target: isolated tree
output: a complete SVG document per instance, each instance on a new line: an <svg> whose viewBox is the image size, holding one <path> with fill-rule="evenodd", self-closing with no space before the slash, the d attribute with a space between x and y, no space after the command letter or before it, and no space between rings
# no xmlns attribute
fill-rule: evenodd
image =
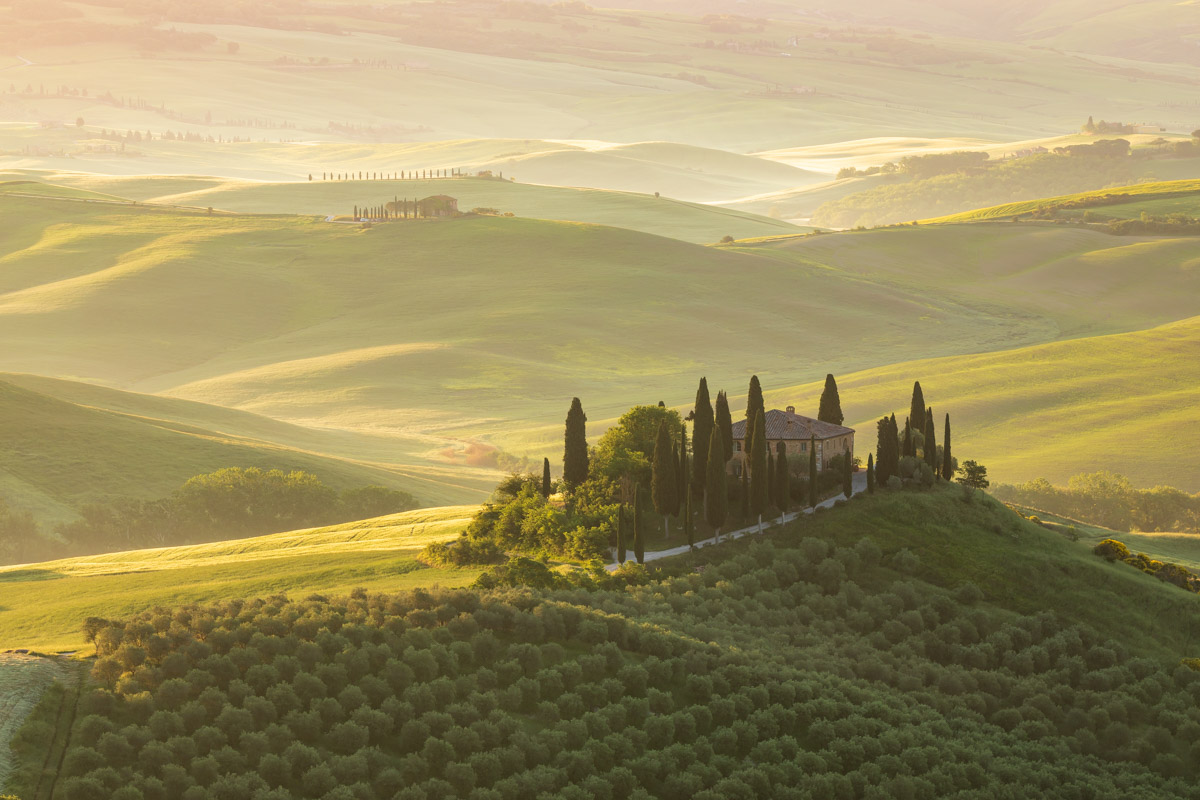
<svg viewBox="0 0 1200 800"><path fill-rule="evenodd" d="M786 445L782 441L777 444L777 451L775 460L776 504L781 513L781 517L787 513L791 503L790 472L786 452Z"/></svg>
<svg viewBox="0 0 1200 800"><path fill-rule="evenodd" d="M666 420L662 420L659 427L652 462L652 474L651 485L652 501L656 512L663 517L664 527L664 538L669 538L669 517L678 512L678 479L676 471L677 465L675 449Z"/></svg>
<svg viewBox="0 0 1200 800"><path fill-rule="evenodd" d="M842 462L843 466L843 493L848 500L853 496L853 464L848 452L843 454Z"/></svg>
<svg viewBox="0 0 1200 800"><path fill-rule="evenodd" d="M697 391L693 416L693 447L695 458L695 467L692 483L694 492L702 497L705 485L709 443L714 424L714 413L709 394L706 378L701 377Z"/></svg>
<svg viewBox="0 0 1200 800"><path fill-rule="evenodd" d="M959 467L957 481L964 486L974 489L985 489L989 487L990 483L987 477L987 468L973 460L967 460Z"/></svg>
<svg viewBox="0 0 1200 800"><path fill-rule="evenodd" d="M715 425L720 430L725 460L729 461L733 455L733 442L731 414L726 393L722 390L718 394L715 406Z"/></svg>
<svg viewBox="0 0 1200 800"><path fill-rule="evenodd" d="M926 405L921 386L918 380L914 384L910 409L909 420L914 430L923 432L926 413ZM908 455L915 455L915 452L905 454Z"/></svg>
<svg viewBox="0 0 1200 800"><path fill-rule="evenodd" d="M868 494L873 494L875 490L876 477L876 473L874 461L874 455L869 453L866 471L867 487Z"/></svg>
<svg viewBox="0 0 1200 800"><path fill-rule="evenodd" d="M617 556L619 564L624 564L627 557L627 537L625 507L623 503L618 505L617 514Z"/></svg>
<svg viewBox="0 0 1200 800"><path fill-rule="evenodd" d="M817 504L818 491L817 480L817 475L818 463L816 451L816 442L815 435L811 437L809 449L809 469L808 484L809 506L814 508Z"/></svg>
<svg viewBox="0 0 1200 800"><path fill-rule="evenodd" d="M715 427L711 433L706 470L706 485L704 494L705 516L707 523L713 528L719 540L720 530L726 520L727 513L726 470L719 439Z"/></svg>
<svg viewBox="0 0 1200 800"><path fill-rule="evenodd" d="M633 545L635 557L639 564L644 563L644 555L645 547L644 534L641 516L641 488L638 484L634 489L633 506Z"/></svg>
<svg viewBox="0 0 1200 800"><path fill-rule="evenodd" d="M586 437L586 418L580 400L576 397L572 401L565 423L565 441L563 467L563 479L568 488L576 488L588 479L588 453Z"/></svg>
<svg viewBox="0 0 1200 800"><path fill-rule="evenodd" d="M939 474L939 466L937 456L937 450L935 434L935 427L932 416L932 412L930 409L926 422L924 433L924 459L933 471L934 475Z"/></svg>
<svg viewBox="0 0 1200 800"><path fill-rule="evenodd" d="M541 492L543 496L548 498L551 494L552 484L551 478L550 463L548 458L544 458L542 478Z"/></svg>
<svg viewBox="0 0 1200 800"><path fill-rule="evenodd" d="M757 375L751 377L747 399L746 416L747 423L746 430L745 450L748 454L753 452L753 431L755 415L761 413L765 413L764 403L761 386Z"/></svg>
<svg viewBox="0 0 1200 800"><path fill-rule="evenodd" d="M768 470L767 446L764 413L760 410L753 419L753 444L750 453L750 494L749 501L751 518L757 518L761 532L762 524L762 515L767 505L770 477Z"/></svg>
<svg viewBox="0 0 1200 800"><path fill-rule="evenodd" d="M941 474L944 480L950 481L953 477L954 472L951 451L951 426L948 412L945 416L945 423L943 441L943 450L941 470Z"/></svg>
<svg viewBox="0 0 1200 800"><path fill-rule="evenodd" d="M833 374L827 374L825 385L820 401L818 419L825 422L841 425L844 419L840 403L840 398L835 379Z"/></svg>

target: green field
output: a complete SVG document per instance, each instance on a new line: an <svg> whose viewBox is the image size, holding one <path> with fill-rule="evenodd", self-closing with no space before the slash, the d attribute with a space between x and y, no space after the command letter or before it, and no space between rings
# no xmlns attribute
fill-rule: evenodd
<svg viewBox="0 0 1200 800"><path fill-rule="evenodd" d="M27 172L8 175L45 179L45 183L0 184L0 193L7 184L31 188L35 193L92 195L86 188L98 188L113 195L151 203L263 214L290 214L316 216L350 215L354 207L377 206L397 198L420 198L441 194L456 197L460 211L485 208L522 217L609 225L699 243L715 242L727 235L742 238L809 231L778 220L739 211L635 193L534 185L476 178L460 178L436 180L322 180L319 173L312 182L270 183L183 176L108 177L75 173L47 173Z"/></svg>
<svg viewBox="0 0 1200 800"><path fill-rule="evenodd" d="M1113 195L1130 195L1133 199L1129 202L1110 205L1095 205L1092 210L1100 214L1123 218L1139 216L1143 209L1154 213L1168 213L1164 211L1149 210L1167 202L1173 211L1184 211L1195 213L1200 209L1200 180L1180 180L1152 182L1006 204L927 220L925 224L972 222L1001 219L1028 215L1042 207L1068 202L1085 202ZM1082 209L1068 213L1081 214Z"/></svg>
<svg viewBox="0 0 1200 800"><path fill-rule="evenodd" d="M44 652L71 651L85 647L80 626L87 616L121 617L153 607L275 594L346 593L358 586L377 591L395 591L416 586L457 586L469 583L482 571L478 568L430 569L416 560L417 553L428 543L457 537L475 508L466 506L419 510L367 521L225 542L100 555L0 569L0 649L29 648Z"/></svg>

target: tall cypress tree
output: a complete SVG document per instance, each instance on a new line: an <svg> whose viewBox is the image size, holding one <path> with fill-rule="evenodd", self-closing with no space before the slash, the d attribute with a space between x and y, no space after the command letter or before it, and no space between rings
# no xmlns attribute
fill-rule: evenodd
<svg viewBox="0 0 1200 800"><path fill-rule="evenodd" d="M702 496L705 486L709 443L714 424L714 413L709 394L706 378L702 377L698 386L693 414L693 433L694 473L692 479L693 490L698 496Z"/></svg>
<svg viewBox="0 0 1200 800"><path fill-rule="evenodd" d="M759 411L753 419L753 448L750 453L751 470L750 475L750 496L749 501L751 518L758 520L761 530L761 517L767 505L767 491L770 478L768 474L767 445L765 431L765 421L763 412Z"/></svg>
<svg viewBox="0 0 1200 800"><path fill-rule="evenodd" d="M645 547L643 527L641 517L641 489L640 485L635 485L634 491L633 512L633 544L634 552L637 563L644 564L644 551Z"/></svg>
<svg viewBox="0 0 1200 800"><path fill-rule="evenodd" d="M817 504L818 491L817 478L817 470L818 466L816 448L816 442L815 435L811 437L809 449L809 461L808 492L809 506L814 508Z"/></svg>
<svg viewBox="0 0 1200 800"><path fill-rule="evenodd" d="M753 438L755 414L765 413L761 385L756 375L750 381L747 400L746 417L747 421L745 447L747 454L752 453L754 446Z"/></svg>
<svg viewBox="0 0 1200 800"><path fill-rule="evenodd" d="M781 513L781 517L787 513L791 504L790 474L786 451L786 445L782 441L777 444L777 451L775 460L776 496L776 505Z"/></svg>
<svg viewBox="0 0 1200 800"><path fill-rule="evenodd" d="M818 419L825 422L841 425L844 419L840 403L840 398L835 379L833 374L827 374L825 385L820 401Z"/></svg>
<svg viewBox="0 0 1200 800"><path fill-rule="evenodd" d="M951 452L951 426L948 412L945 416L945 423L943 441L943 455L941 469L942 478L947 481L952 480L954 474L952 457Z"/></svg>
<svg viewBox="0 0 1200 800"><path fill-rule="evenodd" d="M713 528L718 539L727 516L726 463L722 456L718 435L715 429L710 434L710 446L708 450L708 460L706 466L706 486L704 494L705 517L709 526Z"/></svg>
<svg viewBox="0 0 1200 800"><path fill-rule="evenodd" d="M853 468L852 459L849 457L849 453L844 453L842 458L843 476L843 493L848 500L853 496Z"/></svg>
<svg viewBox="0 0 1200 800"><path fill-rule="evenodd" d="M689 548L694 550L694 524L692 510L692 498L690 492L686 492L683 499L684 509L684 532Z"/></svg>
<svg viewBox="0 0 1200 800"><path fill-rule="evenodd" d="M767 502L766 507L778 508L777 499L777 486L775 453L770 451L768 447L767 460Z"/></svg>
<svg viewBox="0 0 1200 800"><path fill-rule="evenodd" d="M895 439L889 419L885 416L877 422L876 474L877 481L885 486L892 473L889 469L890 460L888 452L889 443L894 445Z"/></svg>
<svg viewBox="0 0 1200 800"><path fill-rule="evenodd" d="M685 510L685 498L689 493L689 483L690 475L687 454L687 441L686 424L682 424L676 474L677 478L676 499L676 508L675 512L677 516Z"/></svg>
<svg viewBox="0 0 1200 800"><path fill-rule="evenodd" d="M667 421L663 420L660 424L653 453L651 491L653 505L657 513L663 517L664 529L664 538L669 538L669 517L678 511L677 496L676 453L670 434Z"/></svg>
<svg viewBox="0 0 1200 800"><path fill-rule="evenodd" d="M910 409L909 420L914 431L923 431L925 418L926 406L920 382L915 380L914 384ZM906 455L915 455L915 453L906 453Z"/></svg>
<svg viewBox="0 0 1200 800"><path fill-rule="evenodd" d="M617 514L617 556L619 564L624 564L627 557L627 534L626 525L625 504L621 503L618 507Z"/></svg>
<svg viewBox="0 0 1200 800"><path fill-rule="evenodd" d="M552 485L551 477L550 464L548 458L544 458L541 492L544 497L550 497Z"/></svg>
<svg viewBox="0 0 1200 800"><path fill-rule="evenodd" d="M718 393L715 409L715 425L720 430L725 460L729 461L733 455L733 443L731 414L726 394L723 390Z"/></svg>
<svg viewBox="0 0 1200 800"><path fill-rule="evenodd" d="M912 436L912 431L910 419L906 418L902 450L902 457L915 456L915 443Z"/></svg>
<svg viewBox="0 0 1200 800"><path fill-rule="evenodd" d="M875 493L876 473L874 461L874 455L869 453L868 457L866 479L867 477L867 491L869 495Z"/></svg>
<svg viewBox="0 0 1200 800"><path fill-rule="evenodd" d="M565 423L565 441L563 467L563 479L567 486L572 489L585 482L588 476L588 454L586 436L586 418L580 400L576 397L572 401Z"/></svg>
<svg viewBox="0 0 1200 800"><path fill-rule="evenodd" d="M890 429L892 440L891 445L888 451L889 458L888 471L890 476L899 476L899 462L901 455L901 448L900 435L896 418L894 412L890 417Z"/></svg>
<svg viewBox="0 0 1200 800"><path fill-rule="evenodd" d="M749 520L749 499L750 495L749 480L749 470L747 467L747 461L744 460L741 475L741 483L738 496L739 502L739 519L743 525Z"/></svg>
<svg viewBox="0 0 1200 800"><path fill-rule="evenodd" d="M926 423L924 434L924 460L931 468L935 476L939 474L939 470L940 466L938 462L935 429L931 411L930 411Z"/></svg>

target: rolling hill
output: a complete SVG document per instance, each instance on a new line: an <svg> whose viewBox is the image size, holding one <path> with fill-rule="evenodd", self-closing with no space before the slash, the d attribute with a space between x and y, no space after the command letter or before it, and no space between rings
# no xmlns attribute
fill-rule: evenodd
<svg viewBox="0 0 1200 800"><path fill-rule="evenodd" d="M1149 182L1132 185L999 205L926 220L926 223L958 223L1002 219L1029 215L1043 207L1065 204L1076 204L1082 207L1076 210L1066 209L1064 214L1083 214L1083 207L1091 207L1100 214L1121 218L1137 217L1144 211L1151 214L1163 214L1179 212L1200 216L1200 179Z"/></svg>
<svg viewBox="0 0 1200 800"><path fill-rule="evenodd" d="M149 607L278 594L346 593L357 587L391 590L433 584L449 587L470 583L481 572L481 568L431 569L416 560L416 555L426 544L456 537L475 509L469 506L426 509L356 523L208 544L114 553L0 569L5 602L0 610L0 649L32 648L45 652L82 649L81 623L86 617L133 614Z"/></svg>

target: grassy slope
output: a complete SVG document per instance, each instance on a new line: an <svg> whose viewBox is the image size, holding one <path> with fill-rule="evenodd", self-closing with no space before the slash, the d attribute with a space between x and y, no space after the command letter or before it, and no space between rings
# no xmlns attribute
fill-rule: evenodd
<svg viewBox="0 0 1200 800"><path fill-rule="evenodd" d="M1062 202L1086 200L1116 194L1136 196L1137 201L1128 204L1096 207L1098 213L1120 216L1127 214L1117 212L1119 208L1129 212L1128 216L1136 216L1146 204L1167 200L1175 200L1181 203L1180 209L1195 212L1200 202L1200 180L1178 180L1146 183L1007 204L926 220L926 223L957 223L999 219L1028 214L1043 206Z"/></svg>
<svg viewBox="0 0 1200 800"><path fill-rule="evenodd" d="M446 465L432 460L404 463L395 457L403 442L381 438L355 437L306 429L250 414L177 399L140 395L67 381L58 381L25 375L4 375L0 385L0 434L8 444L0 455L0 493L13 505L31 510L38 518L50 522L73 518L81 504L126 496L152 499L168 494L193 475L233 466L306 470L339 489L378 484L407 490L427 504L482 497L495 473L459 469L448 475Z"/></svg>
<svg viewBox="0 0 1200 800"><path fill-rule="evenodd" d="M1123 473L1140 485L1171 484L1193 492L1200 489L1200 466L1193 457L1191 432L1200 424L1200 365L1195 356L1200 346L1200 316L1151 330L1066 341L1008 351L904 363L838 377L844 412L859 431L858 446L863 455L875 442L873 420L891 411L903 416L914 378L921 381L926 400L934 409L940 441L942 412L952 413L954 453L960 458L975 458L987 465L994 479L1009 482L1045 477L1059 484L1078 472L1104 468ZM822 386L813 383L767 393L769 401L814 408Z"/></svg>
<svg viewBox="0 0 1200 800"><path fill-rule="evenodd" d="M0 604L0 649L24 647L50 652L83 648L80 625L87 616L121 617L158 605L173 605L270 594L346 593L355 587L391 591L423 585L457 586L472 582L481 569L430 569L416 561L416 554L428 543L456 537L475 509L469 506L429 509L336 526L211 544L116 553L0 569L3 600Z"/></svg>
<svg viewBox="0 0 1200 800"><path fill-rule="evenodd" d="M197 177L132 177L116 178L67 173L43 173L48 180L82 186L101 186L115 194L148 202L256 213L318 215L349 214L355 206L381 204L396 197L424 197L443 193L457 198L461 211L483 206L524 217L604 224L700 243L715 242L727 234L739 238L804 231L784 222L739 211L635 193L542 186L483 179L408 180L402 181L321 181L319 172L314 182L270 183L235 181Z"/></svg>

